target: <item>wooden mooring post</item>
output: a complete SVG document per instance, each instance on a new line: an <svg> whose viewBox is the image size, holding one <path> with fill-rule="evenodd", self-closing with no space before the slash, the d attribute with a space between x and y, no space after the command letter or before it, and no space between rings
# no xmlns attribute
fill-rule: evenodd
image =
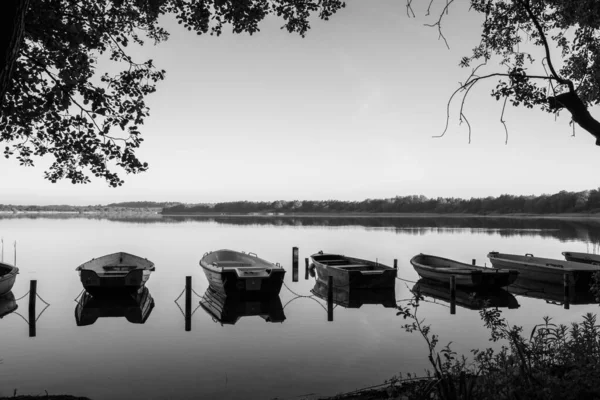
<svg viewBox="0 0 600 400"><path fill-rule="evenodd" d="M191 325L192 303L192 276L186 276L185 293L185 331L187 332L191 331Z"/></svg>
<svg viewBox="0 0 600 400"><path fill-rule="evenodd" d="M292 278L293 282L298 282L298 247L293 247L292 252Z"/></svg>
<svg viewBox="0 0 600 400"><path fill-rule="evenodd" d="M37 287L37 280L30 280L29 303L29 311L28 315L29 329L29 337L36 337L36 309Z"/></svg>
<svg viewBox="0 0 600 400"><path fill-rule="evenodd" d="M451 276L450 285L450 314L453 315L456 313L456 278L453 274L453 276Z"/></svg>
<svg viewBox="0 0 600 400"><path fill-rule="evenodd" d="M564 275L563 273L564 294L564 309L569 309L570 307L570 298L569 285L570 281L569 278L569 274L565 273Z"/></svg>
<svg viewBox="0 0 600 400"><path fill-rule="evenodd" d="M328 282L327 303L327 314L328 320L329 322L333 321L333 278L332 276L328 276Z"/></svg>
<svg viewBox="0 0 600 400"><path fill-rule="evenodd" d="M398 269L398 260L396 259L394 259L393 265L394 269Z"/></svg>
<svg viewBox="0 0 600 400"><path fill-rule="evenodd" d="M309 278L309 259L307 258L305 258L305 280L308 280Z"/></svg>
<svg viewBox="0 0 600 400"><path fill-rule="evenodd" d="M472 259L472 265L475 266L476 264L476 259Z"/></svg>

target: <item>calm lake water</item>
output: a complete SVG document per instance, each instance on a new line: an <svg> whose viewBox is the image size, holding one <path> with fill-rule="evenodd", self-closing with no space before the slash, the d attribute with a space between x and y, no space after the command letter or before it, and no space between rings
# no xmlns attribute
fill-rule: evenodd
<svg viewBox="0 0 600 400"><path fill-rule="evenodd" d="M384 304L364 304L358 308L335 307L333 322L327 321L326 302L311 293L315 286L315 278L305 279L303 259L320 250L376 260L389 266L398 258L399 277L391 301L403 304L418 277L408 260L421 252L489 266L486 254L491 251L561 258L561 251L593 251L600 240L600 226L597 222L472 218L279 218L131 218L111 219L18 217L0 219L0 235L4 240L4 261L13 261L13 242L17 240L17 264L21 272L12 291L17 299L29 292L29 280L37 280L39 296L50 305L37 301L35 335L31 338L27 296L17 301L18 309L0 319L3 344L0 348L0 397L21 394L69 394L99 399L296 398L301 395L326 396L380 383L398 373L414 372L422 376L428 367L425 342L419 335L406 333L402 327L405 322L390 305L390 293L384 296ZM288 272L280 296L272 304L232 303L229 318L223 324L198 305L209 285L198 262L205 252L225 248L255 252L260 257L282 264ZM88 259L123 250L153 260L157 268L148 282L147 302L122 317L104 317L94 314L84 321L76 319L77 299L83 290L75 268ZM439 336L441 347L451 340L453 349L468 356L471 349L491 346L477 311L458 306L455 315L450 315L448 302L428 297L418 312ZM509 296L502 309L510 323L524 326L526 334L548 314L556 324L579 321L584 313L598 311L598 304L572 304L567 311L547 292L547 297L538 292ZM186 276L192 276L194 291L191 331L185 331L184 302L183 290ZM294 245L299 248L300 266L298 282L293 282L291 256ZM154 301L154 308L144 315L139 309ZM272 317L256 315L259 306Z"/></svg>

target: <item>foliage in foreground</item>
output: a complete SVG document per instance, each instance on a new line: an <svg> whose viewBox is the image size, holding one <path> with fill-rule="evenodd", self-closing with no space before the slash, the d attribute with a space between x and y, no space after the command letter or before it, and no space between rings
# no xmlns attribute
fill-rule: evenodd
<svg viewBox="0 0 600 400"><path fill-rule="evenodd" d="M439 399L444 400L463 399L505 399L509 400L530 399L589 399L600 398L600 328L596 322L596 316L590 313L583 316L583 320L570 326L553 324L549 317L544 317L543 323L535 326L527 337L520 326L510 326L497 309L484 309L479 312L483 322L490 331L490 340L504 343L498 351L491 348L473 351L473 359L469 360L463 356L458 356L448 345L441 350L436 350L439 339L417 314L421 295L416 292L414 299L405 307L399 307L399 314L409 321L404 327L409 332L419 332L428 345L428 358L433 369L430 381L411 386L403 395L411 399Z"/></svg>

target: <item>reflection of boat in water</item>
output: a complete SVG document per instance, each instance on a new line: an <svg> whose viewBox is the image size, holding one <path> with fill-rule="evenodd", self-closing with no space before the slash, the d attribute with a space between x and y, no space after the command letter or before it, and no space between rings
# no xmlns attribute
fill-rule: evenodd
<svg viewBox="0 0 600 400"><path fill-rule="evenodd" d="M209 286L200 301L200 306L210 315L216 320L222 324L229 324L234 325L241 317L250 316L258 316L262 318L267 322L283 322L286 318L284 314L282 304L278 295L274 295L249 298L241 295L243 293L229 292L227 296L219 292Z"/></svg>
<svg viewBox="0 0 600 400"><path fill-rule="evenodd" d="M506 254L495 252L491 252L487 255L494 267L515 269L519 271L519 278L534 280L551 284L563 284L564 276L568 276L570 282L580 289L588 288L591 281L592 274L596 272L600 271L600 266L577 262L564 260L535 257L531 254L524 255Z"/></svg>
<svg viewBox="0 0 600 400"><path fill-rule="evenodd" d="M517 279L519 272L515 270L507 269L488 268L464 263L436 256L422 254L418 254L411 259L410 262L419 275L423 278L449 284L452 277L454 277L456 286L473 287L505 287L512 283Z"/></svg>
<svg viewBox="0 0 600 400"><path fill-rule="evenodd" d="M286 271L279 265L260 258L255 254L223 249L212 252L205 253L200 261L200 265L203 269L211 287L223 294L229 294L229 292L245 292L256 295L278 295L282 286Z"/></svg>
<svg viewBox="0 0 600 400"><path fill-rule="evenodd" d="M333 303L341 306L345 308L359 308L365 304L380 304L386 308L396 308L395 288L368 289L364 288L341 288L334 286L333 291ZM310 292L320 298L327 301L328 285L316 279L315 285Z"/></svg>
<svg viewBox="0 0 600 400"><path fill-rule="evenodd" d="M146 322L154 306L154 301L147 288L143 287L137 293L106 296L94 296L87 292L84 292L77 304L75 311L76 322L78 326L84 326L94 324L98 318L111 317L125 317L129 322L137 324L142 324Z"/></svg>
<svg viewBox="0 0 600 400"><path fill-rule="evenodd" d="M333 285L345 288L373 288L371 289L391 288L395 287L395 279L397 275L397 270L391 267L372 261L336 254L331 254L320 252L310 256L314 265L315 265L318 279L327 285L330 275L333 279Z"/></svg>
<svg viewBox="0 0 600 400"><path fill-rule="evenodd" d="M565 300L565 286L561 283L549 283L533 279L519 278L514 284L508 287L508 291L516 295L540 299L559 304L564 304ZM581 288L571 283L568 288L568 300L570 304L589 304L596 303L594 294L587 288Z"/></svg>
<svg viewBox="0 0 600 400"><path fill-rule="evenodd" d="M144 258L124 252L118 252L93 259L84 263L76 268L80 275L80 278L85 290L93 294L99 294L103 292L123 292L134 293L144 286L150 276L150 273L155 270L154 263Z"/></svg>
<svg viewBox="0 0 600 400"><path fill-rule="evenodd" d="M11 291L13 286L16 279L17 274L19 273L19 269L16 267L7 263L0 262L0 296L4 295Z"/></svg>
<svg viewBox="0 0 600 400"><path fill-rule="evenodd" d="M9 292L0 297L0 319L7 315L17 310L18 306L15 299L14 295L10 290Z"/></svg>
<svg viewBox="0 0 600 400"><path fill-rule="evenodd" d="M456 305L467 309L476 310L484 308L484 306L491 307L514 309L520 307L517 299L508 291L500 288L480 289L477 290L457 287L455 293L455 297ZM451 301L451 294L449 286L441 283L425 279L420 279L413 287L413 291L418 292L424 296L447 302Z"/></svg>

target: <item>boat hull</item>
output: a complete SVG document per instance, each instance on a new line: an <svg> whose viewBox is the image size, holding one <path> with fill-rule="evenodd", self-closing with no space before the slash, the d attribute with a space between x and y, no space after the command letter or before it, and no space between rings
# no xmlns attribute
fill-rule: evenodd
<svg viewBox="0 0 600 400"><path fill-rule="evenodd" d="M18 272L18 268L6 263L0 263L0 296L7 294L11 291L14 285Z"/></svg>
<svg viewBox="0 0 600 400"><path fill-rule="evenodd" d="M525 279L535 280L539 282L557 285L562 285L566 276L569 280L569 284L578 290L588 289L592 281L592 275L596 272L600 272L600 266L564 260L540 258L529 255L522 256L518 255L489 252L488 257L495 268L507 268L519 270L519 277Z"/></svg>
<svg viewBox="0 0 600 400"><path fill-rule="evenodd" d="M222 295L249 296L271 296L278 295L281 289L286 271L281 266L251 255L231 250L219 250L204 255L200 262L211 288Z"/></svg>
<svg viewBox="0 0 600 400"><path fill-rule="evenodd" d="M312 254L311 261L315 268L318 280L327 285L330 275L333 280L333 284L336 288L361 289L376 289L395 288L397 274L397 270L388 266L367 260L360 259L341 255L321 254ZM348 263L344 265L331 265L326 258L338 257Z"/></svg>
<svg viewBox="0 0 600 400"><path fill-rule="evenodd" d="M239 296L248 295L279 295L285 274L285 270L273 270L268 277L252 279L253 278L240 278L235 271L225 271L221 272L203 268L205 274L211 288L223 295L232 294L234 293Z"/></svg>
<svg viewBox="0 0 600 400"><path fill-rule="evenodd" d="M575 252L563 252L562 254L565 258L565 260L569 261L578 262L596 265L600 265L600 255L596 254L585 253Z"/></svg>
<svg viewBox="0 0 600 400"><path fill-rule="evenodd" d="M118 294L133 294L139 291L145 285L144 274L142 270L135 270L130 272L124 277L100 277L95 271L87 270L82 270L80 273L80 278L85 291L97 296L109 293Z"/></svg>
<svg viewBox="0 0 600 400"><path fill-rule="evenodd" d="M79 273L81 282L85 290L91 294L98 296L109 293L116 294L134 294L144 287L150 276L151 272L155 270L154 263L146 259L124 252L118 252L93 259L81 265L76 269Z"/></svg>
<svg viewBox="0 0 600 400"><path fill-rule="evenodd" d="M446 284L450 284L452 277L454 277L456 286L471 288L499 288L507 286L511 284L518 278L519 274L517 270L509 268L487 268L463 263L440 257L423 254L419 254L411 259L411 264L421 278Z"/></svg>

